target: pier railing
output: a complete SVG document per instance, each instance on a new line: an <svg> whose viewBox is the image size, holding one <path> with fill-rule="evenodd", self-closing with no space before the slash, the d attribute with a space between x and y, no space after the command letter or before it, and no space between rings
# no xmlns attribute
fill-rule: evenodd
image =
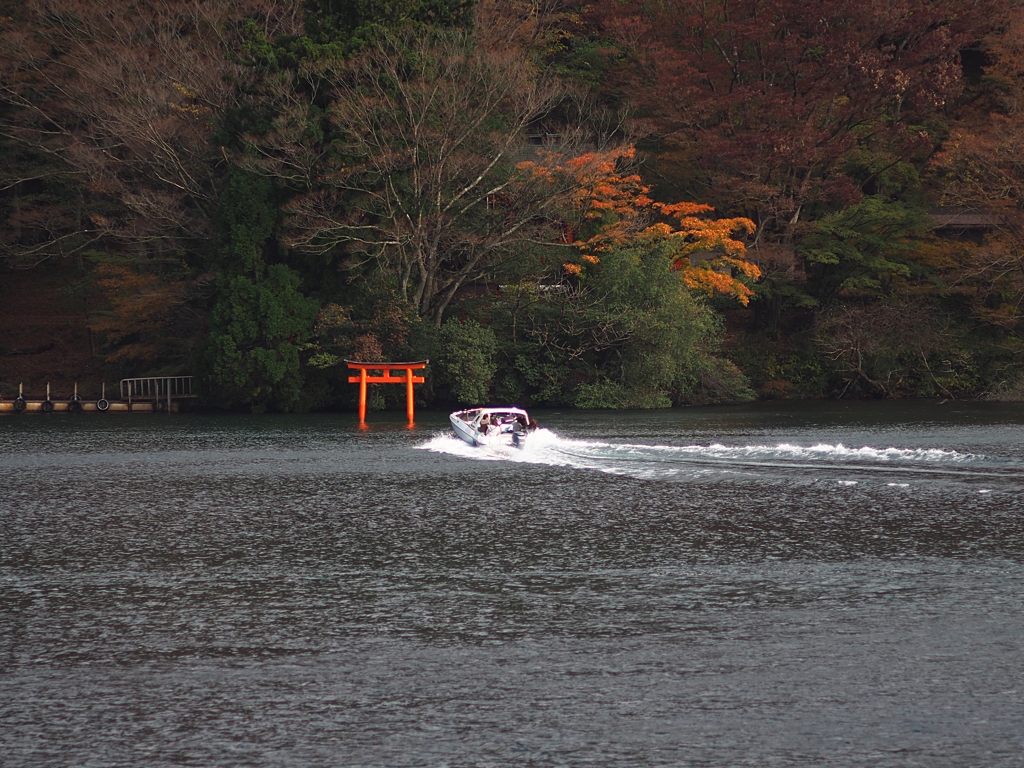
<svg viewBox="0 0 1024 768"><path fill-rule="evenodd" d="M175 376L173 377L150 377L121 379L120 384L120 399L125 400L137 399L142 400L162 400L197 397L193 387L194 376Z"/></svg>

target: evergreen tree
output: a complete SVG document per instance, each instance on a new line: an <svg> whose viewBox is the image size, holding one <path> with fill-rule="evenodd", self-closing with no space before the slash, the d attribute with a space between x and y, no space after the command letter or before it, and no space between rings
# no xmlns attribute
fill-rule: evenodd
<svg viewBox="0 0 1024 768"><path fill-rule="evenodd" d="M284 264L268 262L267 257L273 250L277 219L270 181L250 173L236 170L230 175L222 195L218 219L218 244L212 265L219 274L208 339L201 360L218 390L221 404L229 406L248 404L255 412L271 408L289 411L301 408L301 375L299 349L310 337L318 308L317 301L301 295L299 275Z"/></svg>
<svg viewBox="0 0 1024 768"><path fill-rule="evenodd" d="M472 12L476 0L305 0L305 24L309 38L316 44L339 44L350 50L357 50L374 38L382 29L393 29L405 25L466 28L472 25Z"/></svg>

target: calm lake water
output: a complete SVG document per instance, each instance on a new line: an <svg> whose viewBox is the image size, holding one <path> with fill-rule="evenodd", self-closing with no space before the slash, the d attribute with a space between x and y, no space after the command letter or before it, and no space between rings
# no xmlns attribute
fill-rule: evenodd
<svg viewBox="0 0 1024 768"><path fill-rule="evenodd" d="M611 766L686 765L1021 766L1024 751L1024 406L932 403L801 403L634 413L537 413L545 429L522 454L496 455L458 443L442 414L422 414L411 431L393 414L371 414L371 428L359 432L352 416L65 415L0 417L0 764L7 766Z"/></svg>

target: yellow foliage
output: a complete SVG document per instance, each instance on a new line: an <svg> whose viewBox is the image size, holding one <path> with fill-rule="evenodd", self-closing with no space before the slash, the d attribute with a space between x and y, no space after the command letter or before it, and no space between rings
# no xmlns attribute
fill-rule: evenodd
<svg viewBox="0 0 1024 768"><path fill-rule="evenodd" d="M172 82L172 87L176 90L182 95L188 98L193 99L197 98L198 94L188 88L182 84L177 82Z"/></svg>
<svg viewBox="0 0 1024 768"><path fill-rule="evenodd" d="M173 110L182 114L190 115L194 117L198 117L208 113L210 111L208 107L203 107L194 103L190 104L181 104L173 102L168 102L168 106ZM172 82L172 87L179 93L186 98L194 100L198 99L198 94L177 82Z"/></svg>

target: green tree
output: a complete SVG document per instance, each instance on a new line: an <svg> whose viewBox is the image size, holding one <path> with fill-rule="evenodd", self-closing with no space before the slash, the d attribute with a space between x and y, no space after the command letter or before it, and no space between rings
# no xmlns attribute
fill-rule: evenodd
<svg viewBox="0 0 1024 768"><path fill-rule="evenodd" d="M212 261L219 274L210 322L210 332L201 361L219 390L218 398L223 405L249 404L255 410L275 409L294 410L300 408L302 380L299 351L312 334L319 303L302 295L299 289L300 276L284 264L267 263L267 254L273 247L278 212L272 203L272 191L269 181L236 168L230 174L222 192L217 221L218 228L217 247Z"/></svg>
<svg viewBox="0 0 1024 768"><path fill-rule="evenodd" d="M439 330L440 348L435 367L441 385L447 385L453 399L460 404L477 405L488 402L489 388L496 371L495 356L497 349L497 341L493 331L472 320L462 321L454 317L448 319Z"/></svg>
<svg viewBox="0 0 1024 768"><path fill-rule="evenodd" d="M591 264L572 286L534 293L532 301L525 301L521 291L510 292L499 300L494 313L507 335L515 334L502 347L513 350L497 377L508 391L517 391L534 402L582 407L632 408L663 407L683 403L732 401L750 398L750 391L736 367L714 355L720 336L720 323L704 299L688 288L674 264L674 244L655 240L638 240L605 253L598 264Z"/></svg>
<svg viewBox="0 0 1024 768"><path fill-rule="evenodd" d="M360 47L385 29L393 29L406 24L443 27L467 27L471 25L475 0L305 0L305 26L310 39L319 44L339 43L351 49Z"/></svg>
<svg viewBox="0 0 1024 768"><path fill-rule="evenodd" d="M918 248L915 237L926 233L927 219L923 211L899 202L890 201L880 197L868 197L858 204L824 217L809 225L796 242L797 254L807 260L811 273L810 287L817 299L823 303L831 302L843 291L851 290L876 295L883 295L892 290L895 280L911 277L915 267L912 256Z"/></svg>
<svg viewBox="0 0 1024 768"><path fill-rule="evenodd" d="M299 347L307 341L317 314L317 303L299 293L299 276L284 265L277 264L267 267L265 278L257 281L245 276L236 276L226 281L211 316L211 330L206 347L207 365L214 383L221 389L217 398L222 405L248 404L257 412L270 408L291 411L301 408L302 377L300 367Z"/></svg>
<svg viewBox="0 0 1024 768"><path fill-rule="evenodd" d="M222 190L219 209L215 218L217 233L214 266L222 273L248 275L257 280L264 276L265 268L264 251L274 236L279 217L278 211L272 200L271 182L267 178L239 169L232 169Z"/></svg>

